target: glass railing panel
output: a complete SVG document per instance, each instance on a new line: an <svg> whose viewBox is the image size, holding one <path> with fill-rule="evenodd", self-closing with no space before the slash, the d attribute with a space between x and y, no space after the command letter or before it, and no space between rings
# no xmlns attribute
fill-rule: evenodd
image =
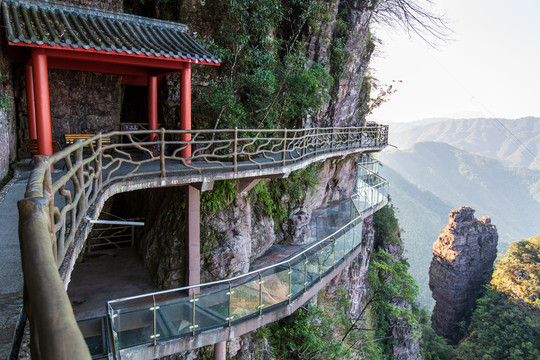
<svg viewBox="0 0 540 360"><path fill-rule="evenodd" d="M337 234L335 248L335 260L337 264L340 260L342 260L345 254L345 235L342 231Z"/></svg>
<svg viewBox="0 0 540 360"><path fill-rule="evenodd" d="M346 231L345 235L346 239L346 245L347 253L351 252L354 248L354 237L353 224L351 224L347 226L345 230Z"/></svg>
<svg viewBox="0 0 540 360"><path fill-rule="evenodd" d="M263 292L262 290L264 309L268 308L272 306L288 300L289 290L289 269L283 270L276 273L271 273L271 271L263 273Z"/></svg>
<svg viewBox="0 0 540 360"><path fill-rule="evenodd" d="M259 279L257 275L256 277L252 278L247 282L243 284L232 287L233 292L231 296L231 314L235 321L243 317L251 315L259 312Z"/></svg>
<svg viewBox="0 0 540 360"><path fill-rule="evenodd" d="M199 295L198 301L196 303L196 322L198 326L197 330L202 331L222 327L228 325L229 309L229 288L227 287L221 290Z"/></svg>
<svg viewBox="0 0 540 360"><path fill-rule="evenodd" d="M334 250L334 246L333 242L327 242L323 248L320 252L321 256L322 272L323 274L327 272L329 269L333 267L334 263L334 256L333 252Z"/></svg>
<svg viewBox="0 0 540 360"><path fill-rule="evenodd" d="M159 334L158 340L163 340L174 337L189 335L193 334L193 306L192 297L182 296L171 300L157 299L156 303L158 307L156 314L156 333Z"/></svg>
<svg viewBox="0 0 540 360"><path fill-rule="evenodd" d="M291 266L292 271L291 276L291 291L293 296L304 290L304 283L306 279L305 276L305 260L301 259L300 261L295 264Z"/></svg>
<svg viewBox="0 0 540 360"><path fill-rule="evenodd" d="M153 342L152 336L154 332L153 323L154 325L153 312L147 305L146 307L123 309L115 309L113 313L113 326L117 334L119 350L142 344L148 344Z"/></svg>
<svg viewBox="0 0 540 360"><path fill-rule="evenodd" d="M314 282L318 281L320 273L319 272L319 254L320 253L316 252L308 256L307 272L307 286L311 285Z"/></svg>
<svg viewBox="0 0 540 360"><path fill-rule="evenodd" d="M354 228L355 238L357 239L356 242L357 245L361 244L362 240L363 228L363 222L362 220L358 220L355 225Z"/></svg>

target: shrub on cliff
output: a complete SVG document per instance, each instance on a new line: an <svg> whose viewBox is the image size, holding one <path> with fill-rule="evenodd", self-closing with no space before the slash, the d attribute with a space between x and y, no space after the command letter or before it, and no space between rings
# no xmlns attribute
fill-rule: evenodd
<svg viewBox="0 0 540 360"><path fill-rule="evenodd" d="M536 237L512 243L507 253L502 259L498 261L491 283L495 288L503 293L507 296L519 301L524 302L540 310L540 234Z"/></svg>
<svg viewBox="0 0 540 360"><path fill-rule="evenodd" d="M486 293L478 302L465 338L457 346L454 352L454 358L462 360L483 359L490 359L531 360L540 358L540 292L540 235L530 239L514 242L507 253L497 263L491 282Z"/></svg>

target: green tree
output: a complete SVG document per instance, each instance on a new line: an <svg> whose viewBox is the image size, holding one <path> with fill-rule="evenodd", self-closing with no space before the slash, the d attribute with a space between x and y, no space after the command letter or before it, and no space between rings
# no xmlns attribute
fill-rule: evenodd
<svg viewBox="0 0 540 360"><path fill-rule="evenodd" d="M473 314L467 335L458 345L454 354L455 359L472 360L472 359L493 360L531 360L540 358L540 320L537 312L529 307L516 303L497 290L490 288L479 301Z"/></svg>
<svg viewBox="0 0 540 360"><path fill-rule="evenodd" d="M528 303L540 311L540 235L532 238L512 243L507 253L497 262L491 283L495 288L510 297L523 302Z"/></svg>

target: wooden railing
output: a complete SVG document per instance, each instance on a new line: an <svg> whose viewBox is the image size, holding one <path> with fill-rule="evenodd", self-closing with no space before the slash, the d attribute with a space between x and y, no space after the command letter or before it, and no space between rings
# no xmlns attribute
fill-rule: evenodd
<svg viewBox="0 0 540 360"><path fill-rule="evenodd" d="M28 278L42 275L24 265L36 257L34 246L28 246L38 234L42 239L45 233L51 240L52 258L62 273L65 287L75 258L91 228L86 219L99 202L104 202L109 187L117 184L134 183L152 179L177 178L177 185L187 180L181 176L202 174L213 176L231 172L235 178L253 176L253 171L269 170L291 166L305 166L313 162L357 152L382 150L388 143L388 125L371 125L364 127L336 128L321 128L298 130L198 130L185 131L171 130L119 132L98 135L70 146L51 156L36 156L36 164L29 179L24 199L18 207L25 206L26 211L20 211L20 224L32 223L31 231L21 231L21 248L28 248L27 252L22 254L26 293L29 299L42 296L41 287L48 288L51 295L68 301L63 288L46 281L41 283L38 290L26 284ZM43 359L86 358L78 352L58 358L58 352L47 353L51 348L62 347L66 338L75 339L72 327L65 326L65 333L58 333L56 343L34 343L35 353L43 353ZM37 340L45 339L39 335L50 330L50 323L32 315L32 309L27 309ZM72 326L75 320L72 313L68 311L60 315ZM56 306L40 306L40 312L57 312ZM142 142L134 139L146 134L155 140ZM114 143L121 135L130 140L124 143ZM182 134L190 134L190 141L180 140ZM48 218L48 222L36 222L37 217L42 220L44 215ZM113 140L109 145L103 145L104 138ZM53 173L52 168L63 168L67 170ZM82 242L75 243L76 238L83 238ZM84 152L83 148L91 148L91 152ZM73 349L80 351L78 343ZM26 303L32 305L32 300Z"/></svg>

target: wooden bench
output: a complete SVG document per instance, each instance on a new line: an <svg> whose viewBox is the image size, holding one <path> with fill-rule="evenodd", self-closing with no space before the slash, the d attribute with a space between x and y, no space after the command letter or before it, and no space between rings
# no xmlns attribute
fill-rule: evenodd
<svg viewBox="0 0 540 360"><path fill-rule="evenodd" d="M29 152L30 152L33 158L36 155L38 155L38 140L36 139L25 138L24 141L26 145ZM56 153L62 150L62 148L58 141L54 140L52 140L52 145L53 153Z"/></svg>
<svg viewBox="0 0 540 360"><path fill-rule="evenodd" d="M83 141L96 135L94 134L65 134L65 142L66 146L70 145L75 144L76 140L80 140ZM103 137L102 140L102 146L111 144L111 138L109 137ZM94 142L91 143L86 146L93 151L94 150L96 145L95 145Z"/></svg>

